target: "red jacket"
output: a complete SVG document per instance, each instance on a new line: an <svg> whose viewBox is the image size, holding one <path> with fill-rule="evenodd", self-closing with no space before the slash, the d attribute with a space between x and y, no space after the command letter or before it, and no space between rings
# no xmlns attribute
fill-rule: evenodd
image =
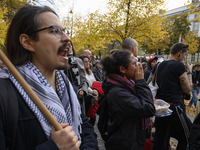
<svg viewBox="0 0 200 150"><path fill-rule="evenodd" d="M95 114L99 106L98 102L97 100L96 105L92 106L90 103L90 105L87 112L87 117L92 118L96 118L96 115ZM98 98L102 95L103 95L104 92L103 92L101 83L97 81L94 81L91 88L94 89L96 89L97 90L99 95L98 94Z"/></svg>

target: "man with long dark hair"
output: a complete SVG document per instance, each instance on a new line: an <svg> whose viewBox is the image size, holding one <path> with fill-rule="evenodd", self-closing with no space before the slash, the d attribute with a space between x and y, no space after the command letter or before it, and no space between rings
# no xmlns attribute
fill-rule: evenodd
<svg viewBox="0 0 200 150"><path fill-rule="evenodd" d="M50 123L21 86L12 74L6 68L0 72L0 82L0 88L6 88L6 95L0 91L0 102L4 100L2 98L16 93L17 97L12 98L17 101L19 108L15 138L8 142L5 130L6 126L4 124L7 119L3 118L3 111L0 111L0 149L16 149L20 150L43 149L50 149L54 150L58 149L67 150L71 149L75 150L82 149L98 149L96 137L92 127L88 122L87 118L82 114L80 105L78 101L77 96L73 89L71 84L67 78L61 70L65 70L69 68L68 59L67 55L69 48L67 44L70 40L57 15L52 9L46 6L41 7L39 6L26 5L20 9L13 18L8 30L6 40L6 49L7 56L17 69L26 81L59 123L60 123L63 129L59 131L55 131L54 127ZM11 83L11 87L1 87L5 83ZM10 92L14 88L14 93Z"/></svg>

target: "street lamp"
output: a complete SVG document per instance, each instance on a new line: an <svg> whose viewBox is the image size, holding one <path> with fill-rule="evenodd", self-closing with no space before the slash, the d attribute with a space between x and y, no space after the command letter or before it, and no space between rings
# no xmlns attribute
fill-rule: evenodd
<svg viewBox="0 0 200 150"><path fill-rule="evenodd" d="M70 20L72 20L71 31L71 37L72 39L72 35L73 23L73 10L71 9L69 13L72 15L72 19Z"/></svg>

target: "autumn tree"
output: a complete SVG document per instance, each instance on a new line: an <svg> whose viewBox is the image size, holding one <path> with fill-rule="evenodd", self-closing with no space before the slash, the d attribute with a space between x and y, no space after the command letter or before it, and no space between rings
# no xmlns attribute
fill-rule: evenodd
<svg viewBox="0 0 200 150"><path fill-rule="evenodd" d="M9 23L16 12L21 6L28 3L28 1L26 0L0 0L0 6L1 10L3 13L3 20Z"/></svg>
<svg viewBox="0 0 200 150"><path fill-rule="evenodd" d="M182 42L189 45L189 52L187 53L192 54L198 51L199 41L197 37L192 33L194 32L188 32L185 36L185 38L183 38Z"/></svg>
<svg viewBox="0 0 200 150"><path fill-rule="evenodd" d="M5 38L6 36L6 32L8 27L7 23L3 20L4 17L2 9L0 7L0 48L1 50L5 50L4 43Z"/></svg>
<svg viewBox="0 0 200 150"><path fill-rule="evenodd" d="M165 54L167 53L166 49L170 48L168 46L170 42L170 40L168 36L167 36L162 39L157 40L159 41L151 42L153 41L149 38L148 38L141 44L141 48L145 53L146 54L153 54L160 55Z"/></svg>
<svg viewBox="0 0 200 150"><path fill-rule="evenodd" d="M97 12L88 15L87 19L78 23L75 28L75 24L74 23L73 34L75 35L71 38L74 42L76 47L76 51L82 51L87 48L92 50L95 54L99 51L105 51L105 46L113 43L117 45L121 45L122 41L127 37L131 37L135 39L140 43L144 42L147 38L151 39L151 43L156 47L157 42L167 36L167 32L161 23L166 19L159 11L161 7L164 3L164 0L139 0L141 1L135 0L109 0L107 7L108 7L107 12L103 14Z"/></svg>
<svg viewBox="0 0 200 150"><path fill-rule="evenodd" d="M170 44L168 45L169 49L167 51L169 54L170 49L173 45L179 41L179 35L182 34L182 38L184 38L187 33L189 32L190 28L190 23L187 19L187 14L182 14L184 15L176 15L168 19L167 22L169 22L169 28L170 28L169 32L170 38L169 36L170 40Z"/></svg>
<svg viewBox="0 0 200 150"><path fill-rule="evenodd" d="M105 46L105 42L104 37L99 34L98 18L97 16L98 12L94 13L90 13L87 17L84 17L87 19L84 19L80 16L79 15L75 15L73 21L73 31L71 31L71 27L72 23L70 19L69 18L65 18L63 22L64 25L66 29L67 29L71 32L69 33L73 32L73 35L70 34L70 38L71 38L74 45L76 51L78 55L81 55L83 51L83 50L87 49L91 50L92 53L97 56L98 54L99 56L99 51L103 54L105 50L104 51Z"/></svg>
<svg viewBox="0 0 200 150"><path fill-rule="evenodd" d="M163 30L161 24L165 18L160 14L159 13L160 7L164 4L164 0L140 0L142 1L134 0L110 0L108 3L108 12L102 15L99 19L99 25L102 29L100 33L104 35L107 39L114 41L118 41L120 44L126 37L131 37L135 39L139 42L141 42L148 37L150 37L153 42L164 37L167 32Z"/></svg>
<svg viewBox="0 0 200 150"><path fill-rule="evenodd" d="M187 6L190 11L189 14L191 13L195 13L193 14L197 15L197 19L200 20L200 6L199 8L200 4L199 0L192 0L190 4Z"/></svg>

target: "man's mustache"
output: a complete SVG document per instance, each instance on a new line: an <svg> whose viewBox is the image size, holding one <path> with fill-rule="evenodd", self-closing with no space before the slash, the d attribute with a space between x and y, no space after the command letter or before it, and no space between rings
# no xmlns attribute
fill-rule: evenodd
<svg viewBox="0 0 200 150"><path fill-rule="evenodd" d="M65 43L58 48L58 53L59 53L68 46L69 47L70 47L70 43Z"/></svg>

